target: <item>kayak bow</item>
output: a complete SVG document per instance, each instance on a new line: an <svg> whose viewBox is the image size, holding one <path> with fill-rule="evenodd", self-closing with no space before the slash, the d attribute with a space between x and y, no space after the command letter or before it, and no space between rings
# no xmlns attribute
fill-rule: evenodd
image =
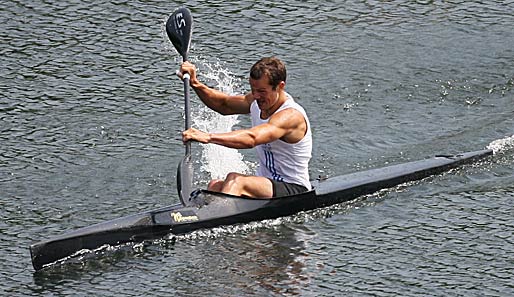
<svg viewBox="0 0 514 297"><path fill-rule="evenodd" d="M30 245L30 251L33 265L36 270L83 250L93 250L107 244L114 245L130 242L140 242L147 239L159 238L168 234L182 234L200 229L277 218L344 202L410 181L418 180L447 171L464 164L470 163L492 154L492 150L482 150L455 155L441 155L428 159L357 172L312 182L313 190L298 195L268 199L257 199L234 196L197 189L190 197L187 206L179 204L136 214L78 229L53 238Z"/></svg>

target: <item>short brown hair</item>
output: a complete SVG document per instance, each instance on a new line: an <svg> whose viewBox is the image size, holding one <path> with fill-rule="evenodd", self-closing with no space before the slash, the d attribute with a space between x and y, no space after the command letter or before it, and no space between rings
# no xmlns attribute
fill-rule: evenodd
<svg viewBox="0 0 514 297"><path fill-rule="evenodd" d="M286 81L286 76L287 76L285 64L279 59L275 57L265 57L256 62L252 67L250 71L250 77L253 79L261 79L265 74L268 78L270 84L274 90L281 81Z"/></svg>

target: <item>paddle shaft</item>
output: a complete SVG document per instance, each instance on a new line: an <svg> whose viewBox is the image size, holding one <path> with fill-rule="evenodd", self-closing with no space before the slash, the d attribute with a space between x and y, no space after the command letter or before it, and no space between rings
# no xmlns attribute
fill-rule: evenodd
<svg viewBox="0 0 514 297"><path fill-rule="evenodd" d="M185 130L187 130L191 128L190 106L190 90L189 88L190 78L189 74L184 74L183 78L184 88L184 92L185 108L184 113L185 111ZM186 156L191 154L191 143L189 140L185 145L185 154ZM184 62L187 61L187 56L184 56Z"/></svg>

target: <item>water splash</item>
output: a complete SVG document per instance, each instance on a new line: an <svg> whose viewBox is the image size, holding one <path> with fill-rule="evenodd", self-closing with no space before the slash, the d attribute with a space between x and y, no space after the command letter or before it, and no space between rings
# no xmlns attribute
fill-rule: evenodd
<svg viewBox="0 0 514 297"><path fill-rule="evenodd" d="M514 135L500 139L492 141L487 147L488 149L492 149L493 150L493 154L497 154L513 148L514 148Z"/></svg>
<svg viewBox="0 0 514 297"><path fill-rule="evenodd" d="M224 179L229 172L250 173L250 167L243 159L243 155L236 151L238 150L212 144L205 145L201 145L202 149L201 156L202 163L201 170L206 172L210 175L210 179ZM202 107L193 117L194 126L203 131L214 133L226 132L231 131L233 126L237 124L239 121L237 116L223 116L212 111L206 107Z"/></svg>
<svg viewBox="0 0 514 297"><path fill-rule="evenodd" d="M243 155L239 153L236 149L227 148L219 145L207 144L209 145L202 145L201 160L201 171L208 173L210 179L224 179L229 172L237 172L247 174L252 172L252 164L243 160ZM204 106L192 114L192 119L195 127L203 131L211 133L219 133L231 131L235 124L239 124L238 115L223 116L215 112ZM219 62L211 63L199 61L197 64L202 76L208 80L213 84L215 88L227 94L235 94L240 81L236 78L234 74L225 69Z"/></svg>

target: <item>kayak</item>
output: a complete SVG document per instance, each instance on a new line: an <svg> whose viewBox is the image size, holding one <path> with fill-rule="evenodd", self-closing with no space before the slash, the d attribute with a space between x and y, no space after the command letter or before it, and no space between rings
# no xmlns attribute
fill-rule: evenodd
<svg viewBox="0 0 514 297"><path fill-rule="evenodd" d="M89 250L93 250L106 245L114 246L130 242L141 242L145 240L160 238L169 234L184 234L195 230L251 222L288 216L301 212L325 207L344 202L407 182L421 179L441 173L465 164L471 163L492 154L492 150L481 150L453 155L439 155L432 158L357 172L325 179L312 181L313 190L297 195L267 199L259 199L235 196L203 190L196 190L182 203L140 213L78 229L31 245L30 250L33 267L39 270L61 259Z"/></svg>

